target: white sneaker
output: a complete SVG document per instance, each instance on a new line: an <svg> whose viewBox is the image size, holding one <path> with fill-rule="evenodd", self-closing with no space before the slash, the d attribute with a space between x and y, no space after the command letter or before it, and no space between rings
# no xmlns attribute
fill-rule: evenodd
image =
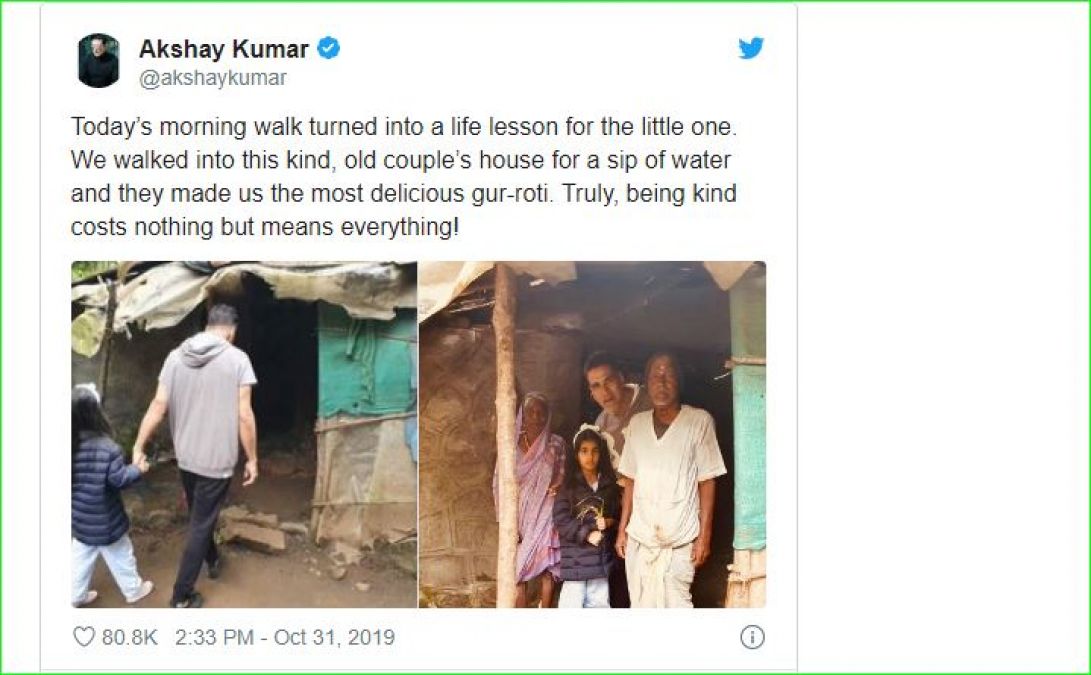
<svg viewBox="0 0 1091 675"><path fill-rule="evenodd" d="M92 589L87 591L84 597L81 601L72 604L75 607L82 607L88 605L92 603L97 599L98 595L97 591Z"/></svg>
<svg viewBox="0 0 1091 675"><path fill-rule="evenodd" d="M141 585L138 592L134 597L125 599L128 604L135 604L146 597L153 592L155 586L151 580L144 580Z"/></svg>

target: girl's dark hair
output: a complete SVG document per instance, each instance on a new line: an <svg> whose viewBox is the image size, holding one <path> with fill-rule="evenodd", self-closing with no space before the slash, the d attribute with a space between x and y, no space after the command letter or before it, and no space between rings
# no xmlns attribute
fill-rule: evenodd
<svg viewBox="0 0 1091 675"><path fill-rule="evenodd" d="M598 473L603 477L616 482L616 475L611 463L606 440L601 434L591 429L584 429L577 434L567 455L564 480L567 488L574 487L577 480L581 479L583 475L578 463L577 456L580 445L587 440L591 440L595 442L599 450Z"/></svg>
<svg viewBox="0 0 1091 675"><path fill-rule="evenodd" d="M72 390L72 451L73 455L78 450L81 433L88 433L98 436L112 436L113 430L101 407L98 397L95 391L89 387L78 385Z"/></svg>

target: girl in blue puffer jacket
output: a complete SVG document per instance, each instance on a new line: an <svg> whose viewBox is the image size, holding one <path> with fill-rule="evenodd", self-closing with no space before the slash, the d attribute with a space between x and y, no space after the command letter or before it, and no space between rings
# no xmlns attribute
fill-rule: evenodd
<svg viewBox="0 0 1091 675"><path fill-rule="evenodd" d="M73 570L72 604L76 606L88 605L98 597L98 592L89 588L97 557L102 556L127 602L135 603L151 593L155 585L149 580L142 580L138 573L132 543L128 533L130 524L119 492L135 482L149 469L146 459L138 465L126 465L120 449L111 438L112 429L104 414L94 385L82 384L75 387L72 394L72 471L71 504Z"/></svg>
<svg viewBox="0 0 1091 675"><path fill-rule="evenodd" d="M620 511L620 493L615 472L612 467L606 438L598 427L584 424L574 438L564 473L564 482L554 501L553 519L561 544L560 574L563 584L558 603L558 608L606 608L610 607L608 578L617 561L614 549Z"/></svg>

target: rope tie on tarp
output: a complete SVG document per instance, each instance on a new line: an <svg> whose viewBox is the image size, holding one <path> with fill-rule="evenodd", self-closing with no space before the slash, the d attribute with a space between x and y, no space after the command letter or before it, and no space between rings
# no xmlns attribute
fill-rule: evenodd
<svg viewBox="0 0 1091 675"><path fill-rule="evenodd" d="M725 372L713 378L714 381L723 379L729 376L736 366L748 365L755 366L766 366L766 361L765 357L733 356L727 359L724 364Z"/></svg>

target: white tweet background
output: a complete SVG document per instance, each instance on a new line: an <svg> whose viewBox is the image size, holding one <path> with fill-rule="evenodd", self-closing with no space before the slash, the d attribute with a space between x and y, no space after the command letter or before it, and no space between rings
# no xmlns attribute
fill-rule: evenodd
<svg viewBox="0 0 1091 675"><path fill-rule="evenodd" d="M799 667L806 671L1088 671L1088 411L1087 6L1079 3L936 5L806 4L800 7L799 506ZM67 321L63 283L68 258L96 258L93 247L75 254L45 250L38 270L37 191L37 6L4 4L4 670L38 669L39 627L56 628L59 638L43 642L44 655L71 664L65 647L73 616L62 608L68 572L67 552L47 552L39 571L35 481L42 451L36 409L39 392L66 386ZM485 637L471 646L476 658L444 660L449 668L503 666L481 656L502 637L523 632L525 618L483 612L456 614L460 636L471 620ZM613 48L612 68L590 68L584 75L608 78L650 47L627 40L631 6L609 6L613 28L593 37ZM475 241L473 258L571 257L560 244L519 240L510 233ZM413 648L443 654L451 640L435 625L439 613L381 613L412 626ZM608 655L654 640L673 644L690 626L673 616L601 646ZM63 532L68 496L55 485L42 519ZM71 24L59 39L63 79L72 77L71 42L82 34ZM46 99L47 120L72 108L73 87ZM138 7L105 5L94 9L96 31L112 14L137 17ZM725 628L701 648L713 655L732 649L736 637ZM572 653L564 665L577 670L608 669L613 665ZM406 258L453 258L447 247L413 246ZM680 250L631 257L714 257L674 240ZM566 22L548 48L551 63L572 26ZM742 229L707 240L732 250ZM307 9L343 32L327 5ZM403 50L380 60L380 65L417 61ZM39 387L38 355L54 357ZM164 658L160 668L193 668L193 662ZM365 655L349 666L359 670L381 665ZM39 615L39 579L46 587L47 605ZM205 6L193 6L203 28L209 25ZM52 282L39 306L38 278ZM685 22L684 36L706 28L699 22ZM147 665L112 659L110 669ZM664 8L668 20L694 8ZM206 257L180 248L169 257ZM541 638L551 646L561 633L550 630ZM42 400L61 412L66 401ZM707 78L693 92L718 85ZM311 668L338 665L315 659ZM523 657L526 667L549 667Z"/></svg>
<svg viewBox="0 0 1091 675"><path fill-rule="evenodd" d="M160 627L158 649L125 649L127 668L241 669L613 669L636 670L791 668L795 667L795 246L795 8L726 6L538 6L276 6L263 11L265 29L258 27L252 7L207 5L197 13L176 6L44 7L41 44L71 46L90 30L107 32L121 43L121 81L108 89L91 91L74 79L73 49L42 49L42 130L42 410L61 410L68 402L69 263L74 259L311 259L764 260L768 265L768 597L765 609L686 612L619 612L597 617L582 613L408 610L218 610L184 613L161 609L89 612L68 607L68 583L42 585L42 668L118 668L117 649L79 647L71 637L76 625ZM273 118L291 113L335 119L379 116L447 119L452 114L525 119L669 114L682 119L730 120L739 133L732 143L741 199L728 206L576 207L560 203L559 181L598 182L598 174L526 175L521 183L554 182L553 208L461 209L461 235L447 242L195 238L77 241L67 234L75 213L117 213L114 207L76 208L66 202L69 185L104 183L107 175L72 170L69 147L105 147L106 143L74 141L72 115L193 119ZM230 43L233 38L312 43L328 33L341 40L341 54L333 60L204 63L136 58L143 38ZM290 87L212 90L191 87L143 91L135 78L143 68L222 70L228 67L288 71ZM52 473L43 459L42 555L66 578L69 518L67 472ZM274 629L313 629L338 627L344 643L349 628L394 627L399 637L393 648L300 649L273 645ZM175 648L175 629L248 626L271 640L248 648ZM717 148L723 144L688 138L682 142L632 138L607 144L592 136L590 144L643 154L662 147ZM252 182L322 183L327 177L282 171L253 173ZM448 136L448 141L379 139L380 150L467 145ZM65 446L65 427L46 415L41 425L41 448ZM238 207L170 208L150 210L156 214L217 217ZM768 639L759 651L744 649L739 632L750 623L762 625ZM174 172L129 172L126 178L144 185L177 185ZM280 217L313 218L322 213L313 204L259 210ZM759 59L738 59L738 38L765 37ZM640 184L705 182L669 172L634 177ZM526 140L475 140L497 150L526 148ZM419 174L383 172L382 181L420 183ZM262 141L267 150L303 147L300 139ZM534 145L547 155L560 142L571 148L579 143L549 138ZM364 205L329 209L348 218L369 211ZM164 147L155 137L110 146ZM405 213L451 212L451 208L408 207ZM217 138L168 145L210 148ZM372 139L353 139L343 147L370 147Z"/></svg>

